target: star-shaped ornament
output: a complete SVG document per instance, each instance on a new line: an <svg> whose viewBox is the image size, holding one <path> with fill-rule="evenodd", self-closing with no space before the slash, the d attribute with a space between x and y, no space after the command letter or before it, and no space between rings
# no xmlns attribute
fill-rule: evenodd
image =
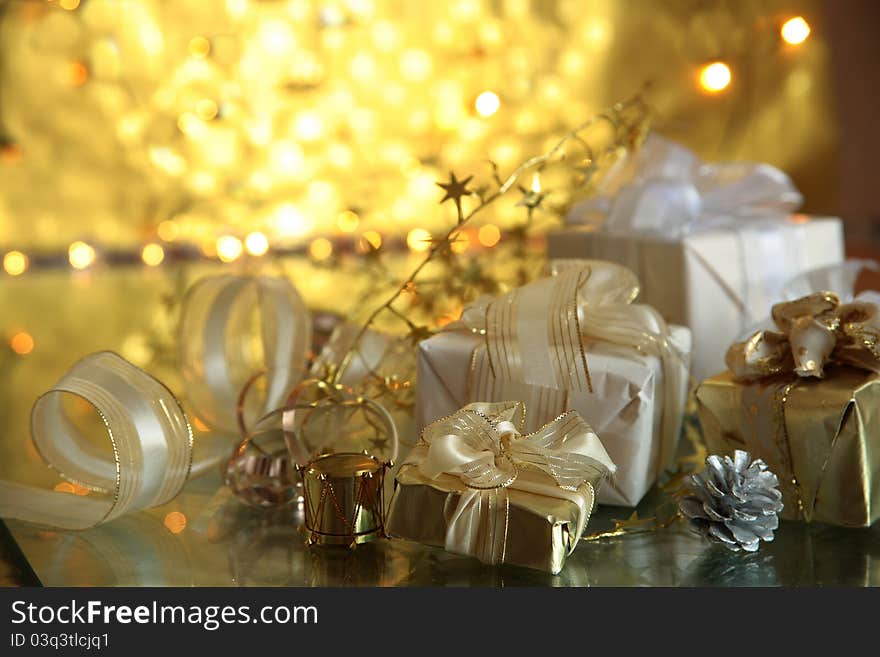
<svg viewBox="0 0 880 657"><path fill-rule="evenodd" d="M527 189L520 185L517 186L523 195L521 199L516 204L517 207L523 206L527 208L530 212L539 207L548 194L542 192L539 180L536 174L533 180L531 188Z"/></svg>
<svg viewBox="0 0 880 657"><path fill-rule="evenodd" d="M474 193L466 188L473 176L469 176L464 179L459 181L455 176L454 172L450 171L450 179L448 183L437 182L436 184L445 191L445 195L440 202L441 204L449 200L453 200L458 205L460 205L462 196L467 196Z"/></svg>

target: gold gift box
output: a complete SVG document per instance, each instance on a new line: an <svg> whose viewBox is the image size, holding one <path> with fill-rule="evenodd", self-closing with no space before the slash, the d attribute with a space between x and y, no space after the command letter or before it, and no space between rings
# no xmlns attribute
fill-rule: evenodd
<svg viewBox="0 0 880 657"><path fill-rule="evenodd" d="M754 458L762 458L779 478L784 502L783 518L853 527L870 526L880 513L880 375L841 365L828 366L825 379L805 379L791 375L774 377L750 383L736 382L729 371L705 380L697 389L698 412L709 453L731 454L735 449L749 450Z"/></svg>
<svg viewBox="0 0 880 657"><path fill-rule="evenodd" d="M511 486L507 489L509 504L504 563L542 570L555 574L559 573L577 541L576 530L581 513L577 504L567 499L531 493ZM460 496L467 488L458 477L443 474L431 480L421 475L416 465L405 464L396 477L397 485L385 529L390 536L444 548L449 514L457 507ZM594 508L594 486L586 483L577 490L585 497L590 511ZM540 472L523 472L520 477L544 477Z"/></svg>

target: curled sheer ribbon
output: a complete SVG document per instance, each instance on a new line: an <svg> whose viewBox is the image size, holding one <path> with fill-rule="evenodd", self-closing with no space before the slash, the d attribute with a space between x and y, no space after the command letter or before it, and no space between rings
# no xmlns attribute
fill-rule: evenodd
<svg viewBox="0 0 880 657"><path fill-rule="evenodd" d="M359 394L352 389L341 384L331 384L322 379L306 379L293 389L287 397L285 402L256 420L251 428L247 429L239 409L239 424L243 438L233 455L239 454L256 435L270 427L278 426L284 437L288 452L285 458L300 466L310 461L317 455L333 447L327 444L308 444L302 439L301 430L315 412L337 410L341 412L338 425L344 426L347 414L363 410L373 428L384 430L390 441L388 461L392 463L396 461L399 449L399 437L396 425L391 415L383 405L375 400ZM245 399L250 385L261 375L256 375L241 392L240 399ZM305 391L317 393L317 399L305 399Z"/></svg>
<svg viewBox="0 0 880 657"><path fill-rule="evenodd" d="M834 362L850 365L880 374L880 308L876 303L857 300L842 305L836 293L826 291L813 293L795 300L779 303L773 306L771 314L776 330L760 330L744 341L732 344L726 355L726 363L737 380L750 381L792 371L800 377L823 378L826 364Z"/></svg>
<svg viewBox="0 0 880 657"><path fill-rule="evenodd" d="M10 482L0 482L0 516L66 529L87 529L129 513L166 503L176 496L187 480L193 467L193 435L185 413L171 392L160 382L113 352L99 352L85 357L74 365L53 388L38 398L32 409L31 420L34 445L46 463L69 481L106 495L82 497ZM109 455L95 448L66 413L62 405L63 394L76 396L92 405L99 412L113 449Z"/></svg>
<svg viewBox="0 0 880 657"><path fill-rule="evenodd" d="M762 163L738 162L707 164L700 161L695 154L682 146L657 135L650 135L638 152L626 159L607 174L597 195L574 206L566 219L571 223L597 224L607 231L649 233L675 238L702 228L735 226L745 220L794 211L802 204L802 197L787 174L775 167Z"/></svg>
<svg viewBox="0 0 880 657"><path fill-rule="evenodd" d="M578 525L574 528L570 551L576 546L590 516L595 495L584 495L584 487L595 489L615 468L598 437L575 410L562 415L532 434L521 434L525 409L523 402L472 403L449 417L438 420L425 428L419 442L407 460L430 480L444 474L456 477L466 486L448 520L445 547L450 552L477 556L483 563L504 563L509 507L508 488L569 500L579 507Z"/></svg>
<svg viewBox="0 0 880 657"><path fill-rule="evenodd" d="M237 430L236 404L240 391L255 371L265 370L266 388L264 399L254 416L259 416L277 407L300 379L311 342L311 323L305 304L293 285L283 277L220 275L202 279L192 287L184 303L180 327L180 364L186 395L195 413L213 429L231 433ZM263 360L262 366L254 364L252 356L254 346L250 339L254 311L259 315Z"/></svg>
<svg viewBox="0 0 880 657"><path fill-rule="evenodd" d="M592 340L604 341L660 357L663 368L663 406L659 464L664 469L672 459L678 437L678 412L683 406L681 377L686 376L687 367L682 367L685 357L671 341L668 326L659 313L650 306L632 303L639 293L638 279L628 268L609 262L585 260L553 260L549 267L550 276L513 290L497 299L482 299L464 309L460 323L450 325L450 331L463 327L484 335L492 376L550 389L592 393L592 384L585 342Z"/></svg>

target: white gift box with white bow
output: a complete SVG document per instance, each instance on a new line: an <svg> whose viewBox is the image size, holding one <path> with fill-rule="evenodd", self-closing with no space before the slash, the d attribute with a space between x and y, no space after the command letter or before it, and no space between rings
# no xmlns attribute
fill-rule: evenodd
<svg viewBox="0 0 880 657"><path fill-rule="evenodd" d="M599 258L619 263L634 271L642 284L639 300L655 307L669 323L687 325L693 332L692 373L698 382L724 369L723 357L727 346L761 318L769 306L780 300L783 284L804 271L841 262L844 256L842 224L838 218L794 214L803 199L785 172L767 164L742 162L705 164L686 148L652 134L641 149L608 173L596 197L575 205L565 219L569 227L548 235L548 253L551 258Z"/></svg>

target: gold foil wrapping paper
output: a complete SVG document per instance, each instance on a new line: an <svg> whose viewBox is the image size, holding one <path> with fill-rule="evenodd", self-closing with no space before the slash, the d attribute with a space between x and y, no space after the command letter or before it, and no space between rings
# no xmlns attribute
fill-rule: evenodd
<svg viewBox="0 0 880 657"><path fill-rule="evenodd" d="M560 572L568 555L578 540L576 528L581 518L579 505L565 498L540 495L511 487L506 490L509 501L504 563L556 573ZM444 548L450 513L458 506L460 497L468 488L456 477L444 474L431 481L420 474L416 466L406 463L397 475L397 487L388 518L387 531L392 536ZM590 509L594 506L593 487L584 484L578 490L586 499ZM542 473L529 473L539 478Z"/></svg>
<svg viewBox="0 0 880 657"><path fill-rule="evenodd" d="M604 479L616 468L593 430L577 412L566 412L532 433L522 434L526 414L523 402L473 403L427 426L397 476L397 486L389 512L387 530L390 535L442 547L451 552L475 557L487 564L509 563L559 573L568 554L575 548L595 505L595 494Z"/></svg>
<svg viewBox="0 0 880 657"><path fill-rule="evenodd" d="M806 379L791 375L782 375L748 383L736 382L728 371L704 381L697 390L698 412L709 452L731 454L736 448L749 450L754 457L763 459L779 477L784 503L783 518L853 527L868 526L880 515L880 396L880 375L842 365L828 366L825 379Z"/></svg>

